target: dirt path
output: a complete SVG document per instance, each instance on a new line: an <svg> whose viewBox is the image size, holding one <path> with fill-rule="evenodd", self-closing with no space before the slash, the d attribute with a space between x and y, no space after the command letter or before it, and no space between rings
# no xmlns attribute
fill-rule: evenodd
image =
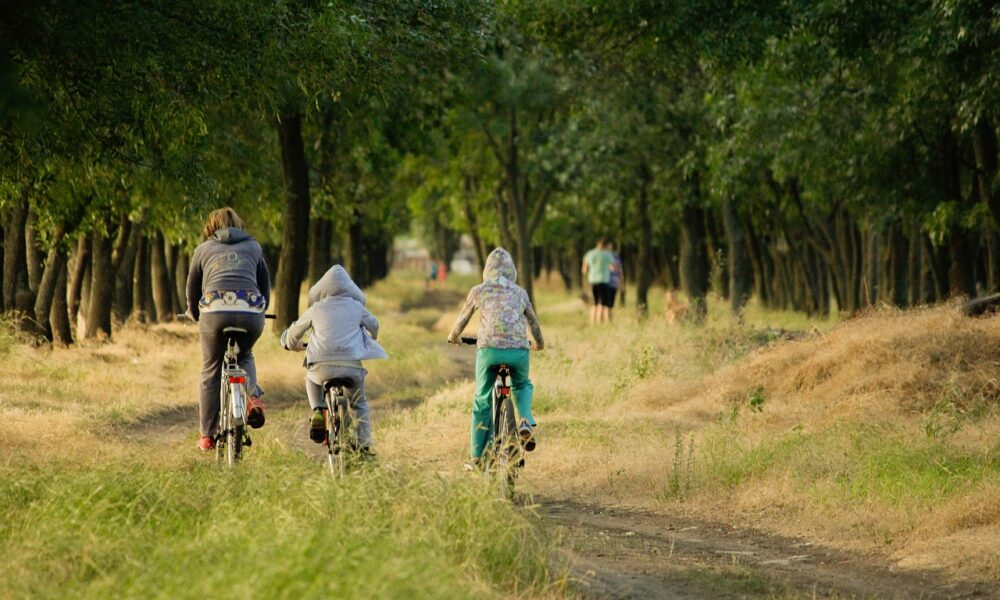
<svg viewBox="0 0 1000 600"><path fill-rule="evenodd" d="M744 598L773 597L898 598L1000 598L1000 588L991 584L949 583L939 574L927 571L897 570L878 558L853 555L821 547L807 540L786 538L718 523L709 523L671 516L614 509L597 505L542 499L538 510L544 522L563 538L563 557L568 563L575 588L586 598Z"/></svg>

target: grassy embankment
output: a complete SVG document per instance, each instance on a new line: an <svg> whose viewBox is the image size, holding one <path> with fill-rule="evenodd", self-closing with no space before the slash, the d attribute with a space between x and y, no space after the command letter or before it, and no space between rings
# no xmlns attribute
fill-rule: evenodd
<svg viewBox="0 0 1000 600"><path fill-rule="evenodd" d="M563 577L548 565L549 547L529 518L498 499L475 478L445 478L386 448L379 466L333 482L305 436L301 356L282 351L270 335L262 338L257 354L269 406L268 425L256 435L246 463L234 473L221 470L195 449L197 417L194 401L199 360L196 332L192 326L168 325L149 329L125 328L110 345L84 344L74 349L36 349L1 338L0 435L0 597L206 597L212 595L271 597L464 597L557 596L563 593ZM455 370L433 343L438 337L397 310L416 282L390 282L372 305L385 322L384 339L394 359L371 364L370 384L381 408L375 434L385 436L395 429L419 436L405 418L393 416L393 407L443 383Z"/></svg>
<svg viewBox="0 0 1000 600"><path fill-rule="evenodd" d="M908 567L940 568L957 577L1000 579L1000 560L993 547L1000 530L1000 417L995 409L1000 396L1000 320L971 320L946 307L901 312L886 309L840 323L750 308L741 326L718 300L712 303L707 326L667 326L656 303L649 320L641 324L630 308L620 314L614 328L586 328L583 303L543 284L538 300L549 348L532 359L541 441L522 478L521 488L552 498L567 498L677 512L811 539L850 550L877 553ZM461 412L472 389L467 383L439 393L417 411L429 435L436 435L443 465L457 463L464 440L451 435L468 417ZM390 442L416 449L410 441L391 434ZM455 311L440 320L441 334ZM785 336L782 331L802 332L800 336Z"/></svg>

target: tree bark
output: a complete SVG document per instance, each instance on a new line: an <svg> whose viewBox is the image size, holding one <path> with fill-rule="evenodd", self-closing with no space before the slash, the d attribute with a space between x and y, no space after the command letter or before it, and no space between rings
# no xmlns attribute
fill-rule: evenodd
<svg viewBox="0 0 1000 600"><path fill-rule="evenodd" d="M996 132L992 123L987 118L982 117L973 129L973 148L976 165L976 177L978 181L978 191L981 199L988 207L991 213L994 227L1000 228L1000 189L993 185L996 180L998 168L998 142Z"/></svg>
<svg viewBox="0 0 1000 600"><path fill-rule="evenodd" d="M308 260L307 236L309 232L310 201L309 175L302 136L302 115L296 112L284 111L278 119L278 130L285 189L284 232L273 301L276 317L273 331L281 332L297 319L301 285L306 275Z"/></svg>
<svg viewBox="0 0 1000 600"><path fill-rule="evenodd" d="M904 234L902 223L896 221L890 226L889 235L890 259L891 299L896 307L906 307L909 302L909 272L908 268L910 249L910 243Z"/></svg>
<svg viewBox="0 0 1000 600"><path fill-rule="evenodd" d="M86 234L82 234L78 237L76 250L73 256L72 274L69 279L68 302L69 318L71 323L76 322L81 308L83 285L88 272L91 259L90 236Z"/></svg>
<svg viewBox="0 0 1000 600"><path fill-rule="evenodd" d="M737 315L741 314L744 307L750 296L752 283L751 266L747 251L747 242L745 232L732 200L727 198L722 205L722 212L724 225L728 241L729 285L729 293L731 309Z"/></svg>
<svg viewBox="0 0 1000 600"><path fill-rule="evenodd" d="M52 332L52 338L53 342L60 345L67 346L73 344L73 338L68 306L68 269L64 266L58 273L54 295L50 308L49 321Z"/></svg>
<svg viewBox="0 0 1000 600"><path fill-rule="evenodd" d="M310 223L310 233L308 278L311 283L316 283L332 265L330 259L330 248L332 241L332 223L324 217L317 217L312 219Z"/></svg>
<svg viewBox="0 0 1000 600"><path fill-rule="evenodd" d="M27 286L27 271L25 253L25 228L28 210L28 203L25 198L15 204L8 216L5 229L4 248L5 248L3 270L3 305L6 311L17 308L17 295L20 288Z"/></svg>
<svg viewBox="0 0 1000 600"><path fill-rule="evenodd" d="M176 312L181 313L186 312L187 307L186 292L186 282L190 264L190 259L183 245L179 244L173 248L176 255L174 266L174 274L173 281L175 290Z"/></svg>
<svg viewBox="0 0 1000 600"><path fill-rule="evenodd" d="M45 263L43 273L38 285L34 308L34 312L40 331L49 341L53 341L53 329L49 318L52 311L52 306L55 297L58 280L61 274L65 277L66 263L65 251L61 244L65 229L61 226L54 231L50 249Z"/></svg>
<svg viewBox="0 0 1000 600"><path fill-rule="evenodd" d="M26 263L28 288L33 294L37 293L43 274L45 260L39 245L38 224L38 219L36 213L29 205L25 230L25 255Z"/></svg>
<svg viewBox="0 0 1000 600"><path fill-rule="evenodd" d="M681 233L680 273L682 286L691 303L691 311L697 321L702 321L707 313L706 295L710 276L710 269L705 242L706 231L704 210L690 201L682 208Z"/></svg>
<svg viewBox="0 0 1000 600"><path fill-rule="evenodd" d="M133 305L133 276L135 269L135 263L142 236L142 226L138 223L124 226L127 231L127 238L119 252L117 261L113 261L115 270L114 316L118 322L124 323L132 313Z"/></svg>
<svg viewBox="0 0 1000 600"><path fill-rule="evenodd" d="M133 316L138 323L146 323L150 321L151 309L147 291L150 287L149 264L149 244L145 235L137 235L137 245L133 271L131 280L132 286Z"/></svg>
<svg viewBox="0 0 1000 600"><path fill-rule="evenodd" d="M174 311L173 304L173 288L169 279L169 272L165 257L165 247L164 236L157 230L148 241L150 249L150 257L151 263L150 272L153 296L158 322L168 322L173 320Z"/></svg>
<svg viewBox="0 0 1000 600"><path fill-rule="evenodd" d="M368 272L365 256L365 252L363 214L360 208L356 206L353 210L351 221L348 227L348 234L346 258L346 267L353 280L362 288L367 287L369 283Z"/></svg>
<svg viewBox="0 0 1000 600"><path fill-rule="evenodd" d="M909 296L909 306L916 306L924 303L925 301L922 291L923 255L922 235L919 223L915 220L911 226L911 231L909 249L909 266L908 270L909 274L908 284Z"/></svg>
<svg viewBox="0 0 1000 600"><path fill-rule="evenodd" d="M641 316L648 315L648 294L652 285L653 265L652 253L653 237L649 203L649 193L652 182L652 172L647 164L643 163L639 169L639 191L636 208L638 234L636 304Z"/></svg>
<svg viewBox="0 0 1000 600"><path fill-rule="evenodd" d="M113 243L111 238L97 230L92 233L92 255L91 286L85 337L89 339L103 336L110 340L112 332L111 314L114 289L114 275L112 267L112 261Z"/></svg>

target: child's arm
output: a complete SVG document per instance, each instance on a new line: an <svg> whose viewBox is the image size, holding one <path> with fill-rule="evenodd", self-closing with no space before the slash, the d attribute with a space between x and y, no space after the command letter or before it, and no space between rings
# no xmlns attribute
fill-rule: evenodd
<svg viewBox="0 0 1000 600"><path fill-rule="evenodd" d="M544 340L538 319L532 304L529 299L526 303L524 314L526 318L533 337L535 341L537 350L541 350L544 349Z"/></svg>
<svg viewBox="0 0 1000 600"><path fill-rule="evenodd" d="M365 308L362 309L361 325L366 329L373 339L377 339L379 328L379 323L372 313Z"/></svg>
<svg viewBox="0 0 1000 600"><path fill-rule="evenodd" d="M280 340L281 345L287 350L302 351L306 349L300 339L312 328L312 315L311 317L312 306L304 312L300 318L289 326L282 334Z"/></svg>
<svg viewBox="0 0 1000 600"><path fill-rule="evenodd" d="M459 336L468 324L472 316L476 309L476 295L477 288L473 288L467 297L465 304L448 337L448 343L458 344Z"/></svg>

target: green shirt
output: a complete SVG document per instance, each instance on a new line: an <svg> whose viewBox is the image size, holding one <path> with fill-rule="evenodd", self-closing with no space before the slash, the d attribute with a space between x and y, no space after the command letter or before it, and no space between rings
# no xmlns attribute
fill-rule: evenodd
<svg viewBox="0 0 1000 600"><path fill-rule="evenodd" d="M592 284L607 284L610 279L610 267L614 262L614 258L611 252L594 248L587 252L584 257L584 261L587 266L588 283Z"/></svg>

